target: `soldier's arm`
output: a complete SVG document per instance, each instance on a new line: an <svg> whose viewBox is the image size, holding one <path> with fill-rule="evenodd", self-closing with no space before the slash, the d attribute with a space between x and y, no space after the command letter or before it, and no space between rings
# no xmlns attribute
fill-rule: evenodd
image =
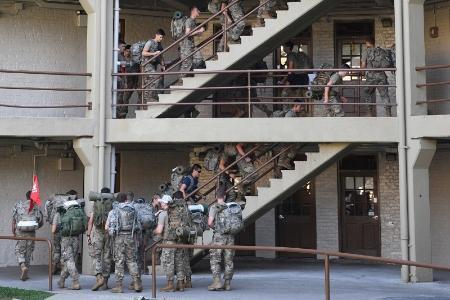
<svg viewBox="0 0 450 300"><path fill-rule="evenodd" d="M91 213L89 217L88 223L87 236L90 237L92 231L93 225L93 213Z"/></svg>
<svg viewBox="0 0 450 300"><path fill-rule="evenodd" d="M180 191L182 192L184 198L186 198L187 195L186 192L187 185L186 184L182 184L180 187Z"/></svg>
<svg viewBox="0 0 450 300"><path fill-rule="evenodd" d="M147 46L144 46L144 48L142 52L142 56L145 56L146 57L158 55L161 51L150 52L149 49L149 45L145 45Z"/></svg>
<svg viewBox="0 0 450 300"><path fill-rule="evenodd" d="M154 231L152 232L156 235L158 235L162 234L164 227L164 225L162 224L158 224Z"/></svg>
<svg viewBox="0 0 450 300"><path fill-rule="evenodd" d="M333 86L333 82L334 81L330 80L324 90L324 103L328 103L329 99L329 92L332 86Z"/></svg>
<svg viewBox="0 0 450 300"><path fill-rule="evenodd" d="M12 232L12 233L15 237L16 233L16 223L14 218L13 217L11 226Z"/></svg>
<svg viewBox="0 0 450 300"><path fill-rule="evenodd" d="M211 228L215 227L214 226L214 218L213 216L209 216L208 219L208 226Z"/></svg>
<svg viewBox="0 0 450 300"><path fill-rule="evenodd" d="M52 225L51 231L53 235L54 234L55 234L57 230L57 226L59 226L54 222Z"/></svg>

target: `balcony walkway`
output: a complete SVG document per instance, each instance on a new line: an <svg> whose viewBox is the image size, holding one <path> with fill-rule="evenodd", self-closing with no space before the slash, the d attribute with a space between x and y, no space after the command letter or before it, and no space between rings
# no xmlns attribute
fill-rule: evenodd
<svg viewBox="0 0 450 300"><path fill-rule="evenodd" d="M257 300L270 299L282 299L323 300L323 264L289 259L263 260L251 258L240 258L235 264L235 276L232 282L232 292L208 292L207 287L211 280L208 261L203 261L194 269L193 282L194 288L182 293L158 293L158 299L193 299L198 300L205 299L253 299ZM432 283L406 284L400 282L400 272L398 267L371 265L331 263L331 295L333 300L450 300L450 273L435 272L436 281ZM130 276L126 276L124 283L124 294L118 295L113 294L109 291L91 292L90 288L96 278L92 276L81 275L82 291L62 290L56 287L58 277L54 275L54 296L48 299L76 300L94 297L98 300L105 299L131 299L138 296L151 297L150 276L146 274L143 279L144 287L144 292L139 294L129 291ZM18 268L14 267L0 269L0 286L7 286L43 290L47 289L46 269L40 266L31 269L30 275L32 279L24 283L18 280ZM165 282L164 276L158 276L157 284L160 288ZM113 279L110 285L115 284Z"/></svg>

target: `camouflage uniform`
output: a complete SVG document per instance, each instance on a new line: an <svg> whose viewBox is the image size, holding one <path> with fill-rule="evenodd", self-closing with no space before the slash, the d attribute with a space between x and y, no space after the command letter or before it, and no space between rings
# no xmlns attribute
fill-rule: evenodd
<svg viewBox="0 0 450 300"><path fill-rule="evenodd" d="M126 76L124 77L119 77L120 81L118 79L118 89L134 89L141 88L140 84L140 76ZM130 56L129 60L122 56L118 60L128 63L126 64L131 64L131 66L120 67L120 73L139 73L140 69L139 64L134 63ZM134 92L132 91L126 91L122 92L117 92L117 104L129 104L129 100ZM117 118L125 118L128 112L128 106L118 106L116 112ZM138 94L139 98L141 96L141 92L139 90Z"/></svg>
<svg viewBox="0 0 450 300"><path fill-rule="evenodd" d="M229 175L225 173L223 173L219 176L218 180L218 184L216 187L216 193L220 185L222 185L226 188L224 189L227 190L234 186ZM236 201L237 195L235 189L233 188L227 193L226 198L226 202L232 202Z"/></svg>
<svg viewBox="0 0 450 300"><path fill-rule="evenodd" d="M55 266L56 265L61 262L61 244L62 238L60 229L58 228L54 234L53 232L52 239L53 246L52 261Z"/></svg>
<svg viewBox="0 0 450 300"><path fill-rule="evenodd" d="M185 278L185 268L186 270L185 261L186 251L183 249L172 249L163 248L161 256L161 262L168 281L173 281L176 274L178 281L183 281ZM170 238L168 227L169 228L168 216L167 211L162 211L158 218L158 224L164 224L163 235L163 244L176 244L176 242Z"/></svg>
<svg viewBox="0 0 450 300"><path fill-rule="evenodd" d="M246 189L242 186L246 186L253 183L253 181L257 178L257 174L256 173L250 176L250 174L254 172L255 168L253 162L247 162L244 158L237 163L237 164L240 174L243 179L243 183L239 186L243 189ZM226 145L224 149L224 155L227 156L235 156L238 161L242 156L237 150L235 146L236 145Z"/></svg>
<svg viewBox="0 0 450 300"><path fill-rule="evenodd" d="M99 227L95 227L94 234L92 238L92 244L94 257L93 257L95 272L95 274L101 274L107 278L110 276L111 270L111 264L112 258L111 260L110 238L107 232L103 229Z"/></svg>
<svg viewBox="0 0 450 300"><path fill-rule="evenodd" d="M136 241L134 236L129 232L119 232L114 239L114 245L113 254L115 265L115 271L116 281L121 283L123 281L125 270L125 263L126 263L130 274L133 280L140 278L139 269L137 264L136 251Z"/></svg>
<svg viewBox="0 0 450 300"><path fill-rule="evenodd" d="M156 89L160 87L161 81L161 75L153 75L149 74L144 76L143 77L143 85L145 89ZM148 57L143 57L143 64L145 64L143 68L144 73L149 73L156 72L158 64L159 64L158 59L154 60L153 59L150 63L146 63L153 57L152 56ZM158 97L158 91L151 90L143 91L144 95L144 102L157 102L159 98ZM151 39L146 44L144 47L149 52L153 52L160 51L159 44L155 40Z"/></svg>
<svg viewBox="0 0 450 300"><path fill-rule="evenodd" d="M266 4L262 6L258 9L258 13L257 17L260 18L264 17L265 14L270 14L274 12L274 9L277 3L276 2L278 1L274 0L271 0L266 3ZM260 0L259 3L260 5L267 1L268 0Z"/></svg>
<svg viewBox="0 0 450 300"><path fill-rule="evenodd" d="M377 87L364 87L363 92L363 98L365 103L373 103L373 97L377 89L384 104L390 104L390 99L388 90L388 86L382 86L388 84L387 77L384 71L367 71L366 74L366 85L382 85ZM385 58L379 56L374 50L374 48L368 48L363 52L361 60L366 62L367 68L374 68L373 63L381 60ZM386 116L391 116L391 106L385 105ZM373 115L374 111L375 111L374 106L369 106L368 109L369 113Z"/></svg>
<svg viewBox="0 0 450 300"><path fill-rule="evenodd" d="M34 249L35 242L28 240L17 240L15 247L15 254L19 265L24 263L26 267L29 267L32 256ZM21 214L20 210L28 211L30 204L30 199L25 201L21 201L14 206L13 211L13 218L16 225L19 221L20 215ZM20 231L17 227L16 230L16 237L35 237L36 234L35 231L29 232ZM38 218L38 223L42 225L43 219L42 214L38 206L34 206L33 212Z"/></svg>
<svg viewBox="0 0 450 300"><path fill-rule="evenodd" d="M329 95L329 102L328 100L329 105L326 108L326 116L329 117L342 117L344 116L344 112L341 107L340 102L341 93L340 95L340 89L337 85L343 84L342 83L342 77L337 73L336 73L331 76L330 81L331 81L333 86L330 88Z"/></svg>
<svg viewBox="0 0 450 300"><path fill-rule="evenodd" d="M234 41L238 41L245 27L245 20L241 20L231 29L227 33L228 39ZM234 22L243 18L244 16L244 10L242 5L242 1L240 1L235 4L229 7L228 10L230 14L233 21ZM221 10L221 5L223 2L226 6L232 1L215 0L211 0L208 6L209 11L214 14ZM224 51L224 37L222 37L218 47L218 52ZM222 25L226 20L222 14L221 19ZM222 28L224 29L224 25Z"/></svg>
<svg viewBox="0 0 450 300"><path fill-rule="evenodd" d="M190 56L196 49L193 35L181 41L180 46L180 59L182 60L186 58L181 64L180 71L184 71L188 72L193 70L193 68L201 64L201 62L203 59L201 52L197 51L194 55ZM196 26L195 20L191 18L188 18L185 23L186 29L190 29L192 33ZM182 73L182 77L186 76Z"/></svg>
<svg viewBox="0 0 450 300"><path fill-rule="evenodd" d="M61 275L60 275L62 279L66 279L70 275L74 281L78 281L79 277L78 271L76 267L76 260L80 244L79 236L70 236L64 237L64 235L61 239L61 264L62 266ZM55 213L53 220L53 224L57 224L57 228L61 228L61 217L60 213Z"/></svg>
<svg viewBox="0 0 450 300"><path fill-rule="evenodd" d="M234 254L235 250L225 249L210 249L210 263L211 271L214 277L220 277L221 273L222 254L223 254L224 274L224 280L231 280L233 276L234 268L233 262ZM229 234L221 234L215 231L212 240L212 244L217 245L234 245L234 236ZM209 216L214 218L216 220L218 212L217 203L210 208Z"/></svg>

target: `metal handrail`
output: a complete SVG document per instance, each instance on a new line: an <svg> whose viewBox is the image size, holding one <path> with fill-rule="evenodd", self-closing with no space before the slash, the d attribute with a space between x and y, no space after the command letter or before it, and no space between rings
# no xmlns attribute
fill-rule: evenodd
<svg viewBox="0 0 450 300"><path fill-rule="evenodd" d="M20 70L2 69L1 69L0 68L0 73L20 74L25 74L42 75L46 75L65 76L79 76L88 77L92 76L92 73L87 73L67 72L62 72L42 71Z"/></svg>
<svg viewBox="0 0 450 300"><path fill-rule="evenodd" d="M177 249L202 249L206 250L213 249L225 249L241 251L260 251L279 252L318 255L324 256L324 282L325 300L331 300L330 275L330 257L337 257L346 258L354 260L371 261L386 264L399 265L403 266L403 265L447 271L450 271L450 266L443 266L439 265L422 263L406 260L393 259L371 256L330 251L313 249L296 248L286 247L256 246L224 245L217 245L213 244L209 245L197 245L175 244L155 244L152 250L152 295L153 299L156 299L156 267L155 263L156 257L156 251L158 248Z"/></svg>
<svg viewBox="0 0 450 300"><path fill-rule="evenodd" d="M249 102L233 102L213 102L209 103L199 102L200 103L193 102L171 103L157 103L134 104L117 104L111 106L113 107L130 107L153 106L187 106L198 105L203 106L230 105L248 105ZM310 106L328 106L332 104L328 103L310 102L312 103L289 101L250 101L250 106L251 105L266 104L271 105L291 105L300 104ZM386 106L395 107L399 105L395 103L388 103L388 104L380 102L374 103L347 102L345 103L339 103L339 105L346 106ZM434 102L443 102L450 101L449 99L439 99ZM308 97L297 97L294 99L311 99ZM427 103L427 101L418 101L417 104ZM257 99L256 97L251 99Z"/></svg>
<svg viewBox="0 0 450 300"><path fill-rule="evenodd" d="M246 153L241 157L228 166L223 170L218 173L211 178L205 183L189 194L183 199L185 200L194 195L203 188L212 182L222 174L229 170L230 169L242 160L244 159L261 147L261 145L257 145L254 147Z"/></svg>
<svg viewBox="0 0 450 300"><path fill-rule="evenodd" d="M88 104L84 105L52 105L48 106L30 105L16 105L0 103L0 107L16 108L27 109L49 109L68 108L87 108L88 110L92 110L92 102L88 102Z"/></svg>
<svg viewBox="0 0 450 300"><path fill-rule="evenodd" d="M52 291L52 259L53 247L52 243L49 239L45 238L35 237L29 237L9 236L0 236L0 240L14 240L18 241L21 240L25 240L41 242L45 242L47 243L49 252L48 253L48 283L49 291Z"/></svg>
<svg viewBox="0 0 450 300"><path fill-rule="evenodd" d="M59 88L39 87L20 87L4 86L0 86L0 89L19 90L23 90L42 91L50 91L69 92L91 92L91 89L71 88Z"/></svg>
<svg viewBox="0 0 450 300"><path fill-rule="evenodd" d="M146 255L148 252L150 250L157 244L162 242L162 240L158 241L154 241L151 245L144 248L144 273L147 266L146 263Z"/></svg>
<svg viewBox="0 0 450 300"><path fill-rule="evenodd" d="M442 65L434 65L424 66L416 67L415 70L418 71L423 71L432 70L441 69L450 68L450 64L444 64Z"/></svg>

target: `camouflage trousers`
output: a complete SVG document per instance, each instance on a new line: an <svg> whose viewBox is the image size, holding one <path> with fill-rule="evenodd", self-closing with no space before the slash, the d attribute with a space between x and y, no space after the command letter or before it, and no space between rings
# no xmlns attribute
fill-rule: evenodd
<svg viewBox="0 0 450 300"><path fill-rule="evenodd" d="M228 40L237 41L238 41L245 27L245 20L243 20L244 14L244 10L242 5L242 1L240 1L235 4L229 7L228 10L231 16L232 21L233 19L233 24L237 21L241 19L242 19L242 20L237 23L234 27L227 31ZM219 52L224 51L224 45L225 43L224 36L222 36L221 40L218 46L218 50ZM222 24L226 23L225 22L225 18L222 18ZM221 27L224 29L224 26Z"/></svg>
<svg viewBox="0 0 450 300"><path fill-rule="evenodd" d="M193 41L186 39L180 43L180 59L182 60L181 64L180 71L188 72L193 70L193 56L191 56L192 52L195 50L195 46ZM181 74L181 77L185 77L187 75L185 74Z"/></svg>
<svg viewBox="0 0 450 300"><path fill-rule="evenodd" d="M129 89L134 89L141 88L140 80L140 76L128 76L123 78L122 79L122 83L119 85L118 83L118 88ZM124 92L118 92L117 95L117 104L129 104L129 101L132 95L133 95L133 91L126 91ZM128 111L128 106L118 106L116 109L116 114L117 118L126 118ZM142 92L138 91L139 102L140 101L141 95Z"/></svg>
<svg viewBox="0 0 450 300"><path fill-rule="evenodd" d="M61 260L62 264L61 277L64 278L71 276L73 280L79 280L79 273L76 267L76 257L77 257L80 244L78 236L71 236L69 237L62 237L61 244Z"/></svg>
<svg viewBox="0 0 450 300"><path fill-rule="evenodd" d="M34 241L24 240L19 240L16 242L15 249L15 254L19 265L23 263L28 267L30 266L30 263L34 249L35 242ZM17 231L16 236L19 237L35 237L35 232L25 232Z"/></svg>
<svg viewBox="0 0 450 300"><path fill-rule="evenodd" d="M110 276L112 259L111 258L111 251L110 238L107 232L103 229L95 228L94 234L92 238L93 255L93 259L95 274L102 274L104 278Z"/></svg>
<svg viewBox="0 0 450 300"><path fill-rule="evenodd" d="M185 277L191 278L192 274L191 266L190 265L191 260L192 260L194 249L185 249L184 248L185 252L183 256L184 260L183 264L184 266L184 273ZM190 242L191 245L195 244L195 242Z"/></svg>
<svg viewBox="0 0 450 300"><path fill-rule="evenodd" d="M143 230L139 235L139 237L137 243L137 261L139 269L141 274L145 272L144 266L149 265L151 252L145 253L145 248L149 246L153 243L152 233L151 230Z"/></svg>
<svg viewBox="0 0 450 300"><path fill-rule="evenodd" d="M339 101L338 102L338 97L340 96L331 96L329 99L329 105L326 106L325 111L327 117L343 117L345 114Z"/></svg>
<svg viewBox="0 0 450 300"><path fill-rule="evenodd" d="M161 263L167 278L167 280L174 280L175 273L178 281L185 279L185 263L184 265L185 260L184 256L186 255L186 251L183 249L169 249L163 248L161 256ZM175 242L169 241L164 241L163 244L176 244Z"/></svg>
<svg viewBox="0 0 450 300"><path fill-rule="evenodd" d="M146 89L156 89L160 87L161 82L162 78L161 75L153 75L149 74L143 76L143 87ZM156 102L159 100L158 95L158 91L152 90L144 90L143 93L144 103L151 102ZM144 72L147 73L156 72L156 69L154 65L150 63L148 63L144 68Z"/></svg>
<svg viewBox="0 0 450 300"><path fill-rule="evenodd" d="M297 149L298 151L298 146L294 146L289 150L280 155L277 160L277 165L282 167L288 165L290 165L294 159L296 155ZM278 145L273 149L273 154L274 156L283 151L286 147L291 146L288 144L283 143Z"/></svg>
<svg viewBox="0 0 450 300"><path fill-rule="evenodd" d="M386 74L383 72L368 72L366 75L366 85L381 85L378 87L364 87L363 92L363 98L365 103L373 103L373 96L375 95L375 91L378 90L382 101L385 105L386 116L391 116L391 106L389 106L390 102L389 92L387 86L381 86L383 85L387 85L388 83ZM376 106L369 106L367 110L371 113L376 110Z"/></svg>
<svg viewBox="0 0 450 300"><path fill-rule="evenodd" d="M136 253L136 242L135 237L130 234L119 234L115 236L114 241L113 254L115 265L115 271L116 281L121 283L123 280L125 272L125 264L127 264L128 269L131 276L134 279L140 278L139 269L137 264Z"/></svg>
<svg viewBox="0 0 450 300"><path fill-rule="evenodd" d="M262 14L272 13L277 3L276 2L278 1L274 0L271 0L266 3L266 4L262 6L258 9L258 13L257 17L261 18L264 15ZM259 3L260 5L267 1L268 0L260 0Z"/></svg>
<svg viewBox="0 0 450 300"><path fill-rule="evenodd" d="M210 249L210 264L211 270L213 277L220 277L221 271L222 256L223 254L224 274L224 279L228 279L231 280L233 276L233 268L234 268L233 264L234 250L224 249ZM217 245L234 245L234 235L222 234L214 233L212 244Z"/></svg>
<svg viewBox="0 0 450 300"><path fill-rule="evenodd" d="M227 191L228 190L232 187L233 187L233 183L232 183L230 178L228 174L223 173L219 176L218 181L218 183L216 187L216 193L220 185L223 185ZM235 202L237 197L237 195L235 189L233 188L227 193L225 201L228 202Z"/></svg>
<svg viewBox="0 0 450 300"><path fill-rule="evenodd" d="M244 159L241 160L241 161L237 163L238 168L243 181L242 185L246 186L253 183L256 179L258 175L257 173L250 175L251 174L255 171L255 168L253 162L248 162ZM239 160L242 156L239 154L236 155L236 160Z"/></svg>
<svg viewBox="0 0 450 300"><path fill-rule="evenodd" d="M60 263L61 259L61 239L62 241L61 233L58 229L53 235L52 239L53 247L52 260L53 264L57 264Z"/></svg>

